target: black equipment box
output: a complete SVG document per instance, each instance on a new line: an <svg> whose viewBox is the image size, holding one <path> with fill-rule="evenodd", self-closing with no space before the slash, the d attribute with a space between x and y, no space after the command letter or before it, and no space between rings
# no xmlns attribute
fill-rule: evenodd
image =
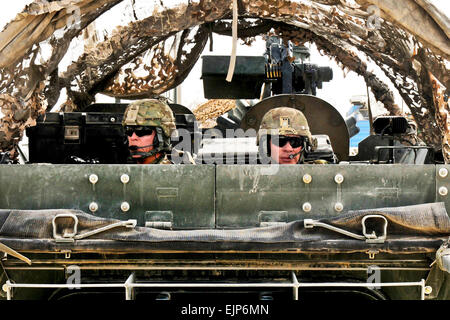
<svg viewBox="0 0 450 320"><path fill-rule="evenodd" d="M53 163L57 164L72 163L101 163L105 164L126 163L129 154L126 137L123 130L122 123L123 115L127 104L94 104L86 107L86 112L54 113L48 113L37 118L37 126L26 128L26 133L29 139L29 163ZM190 153L195 153L194 137L196 136L195 115L184 106L176 104L169 104L175 116L177 129L185 129L190 135L190 141L183 144L191 147ZM180 135L180 137L171 142L174 146L183 141L184 135Z"/></svg>
<svg viewBox="0 0 450 320"><path fill-rule="evenodd" d="M265 66L266 62L264 57L260 56L237 56L233 77L231 82L226 81L230 60L230 56L202 56L202 75L204 91L204 97L207 99L260 99L261 89L262 85L265 79Z"/></svg>
<svg viewBox="0 0 450 320"><path fill-rule="evenodd" d="M99 113L95 112L91 113L79 112L64 113L47 113L37 119L37 126L26 128L26 133L29 139L29 163L78 163L76 158L81 159L88 163L125 163L128 156L128 150L122 125L123 113Z"/></svg>

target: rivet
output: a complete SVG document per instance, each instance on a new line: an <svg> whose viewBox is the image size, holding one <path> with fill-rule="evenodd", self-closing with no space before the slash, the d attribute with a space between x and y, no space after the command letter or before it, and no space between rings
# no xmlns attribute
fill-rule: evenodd
<svg viewBox="0 0 450 320"><path fill-rule="evenodd" d="M98 176L96 174L92 174L89 176L89 180L92 184L96 184L98 181Z"/></svg>
<svg viewBox="0 0 450 320"><path fill-rule="evenodd" d="M89 205L89 210L92 212L96 212L98 209L98 204L95 202L91 202Z"/></svg>
<svg viewBox="0 0 450 320"><path fill-rule="evenodd" d="M340 212L343 210L343 204L339 202L337 202L334 207L335 211Z"/></svg>
<svg viewBox="0 0 450 320"><path fill-rule="evenodd" d="M430 286L425 286L424 288L424 292L427 296L428 295L432 293L432 287Z"/></svg>
<svg viewBox="0 0 450 320"><path fill-rule="evenodd" d="M440 177L445 178L448 174L448 170L445 168L440 168L438 174L439 172L439 175Z"/></svg>
<svg viewBox="0 0 450 320"><path fill-rule="evenodd" d="M312 179L311 175L307 174L306 173L303 177L303 181L306 185L307 184L311 183Z"/></svg>
<svg viewBox="0 0 450 320"><path fill-rule="evenodd" d="M116 122L116 118L115 117L111 117L110 120L110 122Z"/></svg>
<svg viewBox="0 0 450 320"><path fill-rule="evenodd" d="M344 178L342 174L337 174L334 178L334 179L337 184L341 184L344 180Z"/></svg>
<svg viewBox="0 0 450 320"><path fill-rule="evenodd" d="M126 174L122 174L120 178L120 179L123 184L127 184L128 183L130 179L128 175Z"/></svg>
<svg viewBox="0 0 450 320"><path fill-rule="evenodd" d="M306 212L310 212L312 208L311 204L309 202L305 202L302 206L303 211Z"/></svg>
<svg viewBox="0 0 450 320"><path fill-rule="evenodd" d="M441 196L446 196L448 193L448 189L445 187L440 187L438 191Z"/></svg>
<svg viewBox="0 0 450 320"><path fill-rule="evenodd" d="M125 212L129 211L130 207L129 203L127 202L122 202L120 207L123 212Z"/></svg>

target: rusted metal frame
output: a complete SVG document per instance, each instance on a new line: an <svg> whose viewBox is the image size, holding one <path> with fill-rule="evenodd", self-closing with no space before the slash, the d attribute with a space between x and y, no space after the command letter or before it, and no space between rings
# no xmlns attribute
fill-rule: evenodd
<svg viewBox="0 0 450 320"><path fill-rule="evenodd" d="M218 258L212 259L208 256L198 260L184 259L183 256L171 259L165 258L139 259L95 258L76 258L72 257L63 259L54 258L46 259L34 255L32 268L53 268L66 265L68 262L87 269L108 269L112 268L157 270L162 269L221 269L225 270L229 269L244 270L250 269L259 270L296 270L337 269L335 270L365 268L374 262L370 259L342 258L337 257L333 260L317 257L314 259L304 259L294 260L288 256L283 255L271 259L267 258L253 259L244 257L232 259L226 258ZM377 265L381 268L392 269L429 269L429 261L426 259L417 259L405 258L394 260L384 259L380 256L377 260ZM5 260L5 266L9 269L24 268L23 263L16 260Z"/></svg>
<svg viewBox="0 0 450 320"><path fill-rule="evenodd" d="M288 271L347 271L353 272L360 271L367 271L367 267L290 267L283 268L279 267L268 268L264 267L246 267L240 266L218 267L214 266L204 267L182 266L178 267L170 266L172 267L163 266L155 267L147 266L125 265L120 265L78 266L82 270L118 270L139 271L137 270L146 271L184 270L219 271ZM58 266L52 267L11 267L5 267L6 270L37 271L36 270L56 271L65 269L64 266L56 267ZM432 269L428 267L377 267L381 271L429 271ZM373 261L367 266L374 265Z"/></svg>
<svg viewBox="0 0 450 320"><path fill-rule="evenodd" d="M34 260L31 268L58 267L69 263L78 265L82 268L91 269L110 269L108 268L145 269L153 270L162 269L221 269L225 270L229 269L244 270L250 269L259 270L281 270L332 269L340 270L345 269L363 268L374 263L374 261L369 259L365 260L351 261L346 260L334 261L318 260L320 261L275 261L271 260L259 261L254 261L242 259L238 259L230 261L175 261L159 260L143 261L133 261L125 260L121 261L99 260L79 260L71 258L69 259L60 259L44 261L40 260ZM377 259L377 265L381 268L392 269L390 268L429 269L429 261L425 260L394 260L389 261L381 259ZM20 268L24 267L22 263L11 263L11 261L7 261L4 266L9 269ZM282 260L282 258L277 259Z"/></svg>

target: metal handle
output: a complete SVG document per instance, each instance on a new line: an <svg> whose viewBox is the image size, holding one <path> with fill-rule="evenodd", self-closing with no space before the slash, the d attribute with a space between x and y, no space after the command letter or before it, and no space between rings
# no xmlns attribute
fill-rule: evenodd
<svg viewBox="0 0 450 320"><path fill-rule="evenodd" d="M78 219L76 215L69 213L67 214L60 214L54 217L52 221L53 229L53 236L56 242L75 242L73 241L86 238L95 234L101 233L114 228L121 227L134 228L137 224L137 220L131 219L133 220L122 221L115 223L86 232L81 234L77 234L78 230ZM74 221L73 233L69 233L65 232L63 235L57 234L57 227L56 220L60 218L72 218Z"/></svg>
<svg viewBox="0 0 450 320"><path fill-rule="evenodd" d="M322 227L348 236L359 240L364 240L367 239L363 236L347 231L343 229L338 228L331 225L314 220L310 219L306 219L305 218L304 223L305 228Z"/></svg>
<svg viewBox="0 0 450 320"><path fill-rule="evenodd" d="M380 215L367 215L362 218L362 223L363 235L365 236L367 244L368 243L382 243L386 240L387 234L387 228L388 222L386 218L384 216ZM370 235L366 231L366 227L365 223L368 218L375 218L380 219L384 221L383 232L382 236L377 236L375 232L374 230Z"/></svg>
<svg viewBox="0 0 450 320"><path fill-rule="evenodd" d="M95 234L101 233L108 230L115 228L120 227L134 228L137 224L137 220L131 219L132 220L122 221L96 229L74 236L74 239L77 240L85 238L91 236Z"/></svg>
<svg viewBox="0 0 450 320"><path fill-rule="evenodd" d="M380 215L367 215L362 218L362 229L363 235L359 235L337 227L311 219L304 219L304 228L322 227L345 235L359 240L364 240L368 243L383 243L386 239L387 233L387 229L388 221L384 216ZM368 234L366 230L366 226L365 223L368 218L376 218L384 220L383 233L381 236L377 236L374 231L372 233Z"/></svg>
<svg viewBox="0 0 450 320"><path fill-rule="evenodd" d="M76 215L69 213L65 213L67 214L59 214L54 217L52 221L53 229L53 238L54 238L56 242L72 242L74 241L73 237L77 234L78 224L78 219ZM65 233L61 235L57 234L57 229L56 220L62 218L69 218L73 219L74 222L73 231L74 232L70 233L65 232Z"/></svg>

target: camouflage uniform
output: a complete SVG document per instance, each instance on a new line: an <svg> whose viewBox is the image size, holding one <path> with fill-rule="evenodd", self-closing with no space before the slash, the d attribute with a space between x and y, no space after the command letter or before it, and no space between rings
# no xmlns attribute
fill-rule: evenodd
<svg viewBox="0 0 450 320"><path fill-rule="evenodd" d="M123 126L143 126L155 128L156 132L155 139L157 138L158 144L154 149L144 155L145 158L160 154L163 156L155 157L153 164L171 164L173 163L168 156L173 150L170 139L177 136L175 118L171 109L168 104L160 100L154 99L144 99L142 100L136 101L127 106L124 115L122 123ZM190 154L175 150L181 156L187 156L189 163L194 163Z"/></svg>
<svg viewBox="0 0 450 320"><path fill-rule="evenodd" d="M317 141L311 134L307 120L303 113L297 109L286 107L279 107L270 110L264 115L258 131L257 141L258 145L262 137L273 136L279 135L300 136L306 137L306 144L303 149L299 162L303 161L303 151L313 151L317 146ZM263 151L268 154L268 149ZM261 146L264 148L269 148L266 146Z"/></svg>

